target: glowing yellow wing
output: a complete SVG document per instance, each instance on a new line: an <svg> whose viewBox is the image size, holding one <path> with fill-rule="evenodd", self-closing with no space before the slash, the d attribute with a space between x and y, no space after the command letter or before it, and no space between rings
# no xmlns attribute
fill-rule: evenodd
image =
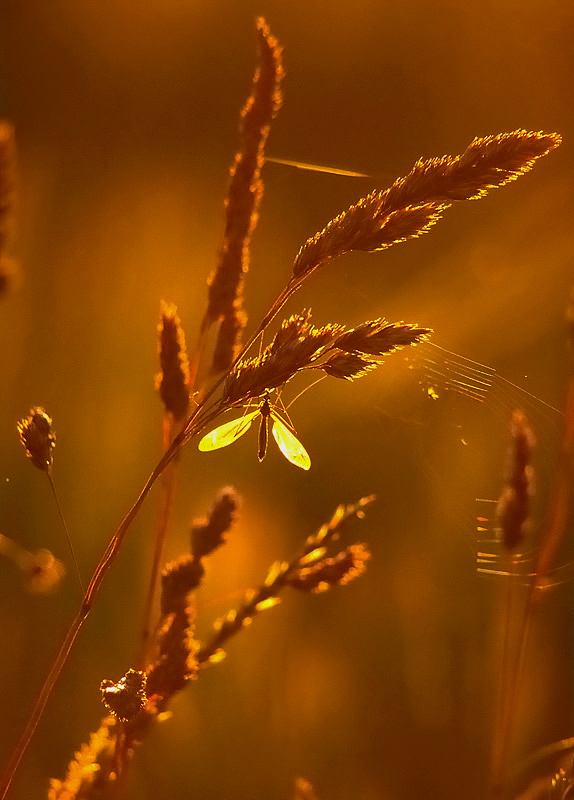
<svg viewBox="0 0 574 800"><path fill-rule="evenodd" d="M259 409L239 418L223 424L219 426L204 436L198 444L199 451L212 451L229 445L248 431L253 421L259 414Z"/></svg>
<svg viewBox="0 0 574 800"><path fill-rule="evenodd" d="M278 446L282 453L290 462L304 470L308 470L311 465L311 460L306 450L297 438L272 410L271 415L273 419L273 423L272 434Z"/></svg>

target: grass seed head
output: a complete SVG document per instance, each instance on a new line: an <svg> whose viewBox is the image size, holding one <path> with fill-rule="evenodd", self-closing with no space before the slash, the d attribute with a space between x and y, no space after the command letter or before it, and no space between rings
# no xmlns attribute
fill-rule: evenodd
<svg viewBox="0 0 574 800"><path fill-rule="evenodd" d="M261 397L264 393L287 383L297 372L308 367L317 360L343 329L340 325L330 324L316 329L310 322L310 316L307 310L300 314L294 315L284 322L271 343L260 356L242 361L232 370L224 385L224 400L231 406L252 398Z"/></svg>
<svg viewBox="0 0 574 800"><path fill-rule="evenodd" d="M148 697L156 697L156 708L161 711L165 704L174 694L182 689L190 679L195 678L198 666L196 655L199 645L193 635L193 624L194 612L192 608L181 608L164 617L164 622L156 636L157 650L157 658L148 673L147 689Z"/></svg>
<svg viewBox="0 0 574 800"><path fill-rule="evenodd" d="M52 420L42 407L35 407L30 410L30 415L18 422L17 427L23 445L34 466L43 471L50 473L53 462L53 450L55 446L56 437L52 427Z"/></svg>
<svg viewBox="0 0 574 800"><path fill-rule="evenodd" d="M87 798L93 795L96 785L101 792L102 777L111 768L116 741L115 732L117 724L116 718L108 715L103 721L97 732L91 734L88 744L83 744L69 763L65 780L51 779L48 800L74 800L74 798Z"/></svg>
<svg viewBox="0 0 574 800"><path fill-rule="evenodd" d="M186 350L184 333L174 305L162 303L160 322L158 327L159 339L159 355L161 370L160 374L156 377L156 385L165 407L166 412L170 413L176 421L180 421L186 417L189 409L190 396L189 383L189 365Z"/></svg>
<svg viewBox="0 0 574 800"><path fill-rule="evenodd" d="M371 193L329 222L325 228L306 241L297 255L293 267L292 280L297 285L316 269L349 251L358 250L373 252L424 234L433 226L453 202L481 198L490 190L504 185L530 170L537 159L547 154L562 142L558 134L517 130L512 132L474 139L461 156L444 156L427 160L418 160L409 174L396 180L390 188Z"/></svg>
<svg viewBox="0 0 574 800"><path fill-rule="evenodd" d="M496 512L498 524L502 532L502 543L507 551L513 552L521 545L528 528L530 513L531 498L534 492L534 474L531 462L535 442L533 433L523 412L517 410L513 414L511 422L511 431L512 441L510 451L506 482L498 501Z"/></svg>
<svg viewBox="0 0 574 800"><path fill-rule="evenodd" d="M368 361L355 353L340 352L331 356L321 365L321 369L328 375L334 377L351 381L363 376L377 367L380 363L372 361Z"/></svg>
<svg viewBox="0 0 574 800"><path fill-rule="evenodd" d="M234 312L223 317L220 324L213 353L211 370L213 374L221 373L228 369L235 359L241 346L241 333L247 323L247 314L241 307L234 307Z"/></svg>
<svg viewBox="0 0 574 800"><path fill-rule="evenodd" d="M315 270L347 252L355 250L370 252L385 249L393 245L424 234L438 221L445 207L441 204L429 203L392 210L385 210L385 192L376 191L370 194L329 222L327 226L304 244L297 255L293 267L292 278L299 283Z"/></svg>
<svg viewBox="0 0 574 800"><path fill-rule="evenodd" d="M100 685L102 700L108 711L121 721L125 722L133 720L143 709L146 703L146 685L147 677L144 672L129 669L125 676L116 683L110 680L103 680Z"/></svg>
<svg viewBox="0 0 574 800"><path fill-rule="evenodd" d="M169 563L161 574L161 612L163 616L186 608L188 594L199 586L204 574L204 568L200 560L192 556L184 556L179 559Z"/></svg>
<svg viewBox="0 0 574 800"><path fill-rule="evenodd" d="M383 318L368 321L342 334L334 343L337 348L350 353L357 352L374 356L380 356L394 351L403 347L413 345L428 338L432 331L427 328L420 328L413 324L409 324L402 322L390 323Z"/></svg>
<svg viewBox="0 0 574 800"><path fill-rule="evenodd" d="M193 521L190 532L191 550L194 558L199 559L211 553L225 542L225 535L235 521L240 501L238 493L231 487L224 487L217 495L210 510L205 518Z"/></svg>
<svg viewBox="0 0 574 800"><path fill-rule="evenodd" d="M240 345L241 335L247 319L243 304L244 277L249 269L249 251L251 236L257 224L263 191L261 172L264 161L264 149L272 121L282 104L281 83L283 72L280 47L263 19L259 18L256 23L259 49L259 64L253 79L252 92L241 113L241 147L230 170L230 181L225 206L225 232L218 263L209 280L208 305L205 317L207 325L220 320L220 326L212 363L212 373L219 373L230 367Z"/></svg>
<svg viewBox="0 0 574 800"><path fill-rule="evenodd" d="M512 132L484 137L476 137L460 156L444 156L426 160L418 159L409 174L397 180L385 193L385 207L390 210L424 202L435 202L449 204L453 202L478 199L486 195L489 190L503 186L531 169L537 159L546 155L561 143L561 137L556 133L547 134L520 129Z"/></svg>
<svg viewBox="0 0 574 800"><path fill-rule="evenodd" d="M336 584L343 585L354 579L363 573L366 566L366 562L370 557L370 553L364 544L357 544L348 547L333 557L322 559L311 566L301 568L288 578L288 582L292 587L302 591L319 592L325 591Z"/></svg>

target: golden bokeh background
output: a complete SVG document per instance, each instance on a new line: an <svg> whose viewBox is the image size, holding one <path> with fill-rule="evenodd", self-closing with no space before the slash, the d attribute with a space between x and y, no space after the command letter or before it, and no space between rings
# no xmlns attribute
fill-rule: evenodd
<svg viewBox="0 0 574 800"><path fill-rule="evenodd" d="M198 633L263 578L271 561L288 556L338 505L374 491L379 499L350 539L368 542L374 556L361 580L318 597L290 596L229 645L227 661L205 672L173 705L173 718L156 729L137 754L122 797L218 800L289 798L296 775L311 779L320 800L484 797L497 673L492 649L501 583L476 573L476 520L501 488L509 413L517 403L531 413L539 443L537 521L543 520L554 467L560 415L542 404L561 407L568 370L564 310L574 277L574 214L574 7L569 0L449 0L200 2L196 0L7 0L2 4L1 113L16 125L21 180L17 254L21 267L18 285L0 304L0 531L29 549L47 547L68 560L48 485L26 461L14 427L31 405L43 405L54 419L58 440L54 475L86 577L158 458L161 446L161 408L154 390L159 300L176 302L191 345L204 309L206 280L220 246L228 168L237 146L237 120L255 68L255 16L263 15L284 47L285 103L268 140L268 155L369 173L372 180L309 172L269 163L264 170L265 196L245 294L253 325L283 285L301 243L359 197L409 171L416 158L460 153L474 137L522 128L562 133L565 142L527 176L486 198L454 208L429 235L379 254L352 253L315 275L287 311L311 306L315 321L351 324L379 316L433 327L437 344L491 367L539 400L496 380L484 404L441 391L437 402L427 399L401 354L354 386L328 379L299 399L291 414L314 465L303 475L274 452L259 466L252 436L217 454L199 454L192 443L185 452L168 558L185 549L189 518L203 514L218 487L232 483L244 497L241 519L227 546L212 558L198 600ZM48 776L62 777L68 760L101 717L98 682L123 675L137 650L156 493L144 508L82 634L13 787L12 798L44 797ZM79 599L72 572L53 596L27 596L13 564L2 560L0 587L0 760L5 761ZM550 592L533 640L515 753L517 761L543 744L574 734L572 585L567 581Z"/></svg>

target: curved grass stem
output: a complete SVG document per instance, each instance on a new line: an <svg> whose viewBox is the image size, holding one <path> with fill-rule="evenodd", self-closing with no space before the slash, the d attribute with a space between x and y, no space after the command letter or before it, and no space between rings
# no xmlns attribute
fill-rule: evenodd
<svg viewBox="0 0 574 800"><path fill-rule="evenodd" d="M0 800L4 800L21 761L26 752L56 683L69 658L73 646L82 626L90 612L98 592L109 569L115 560L125 536L149 492L159 477L187 443L207 424L223 410L223 404L216 400L211 405L207 404L232 369L246 353L259 336L268 326L303 281L291 279L276 299L258 327L231 366L210 389L186 421L154 468L136 500L113 535L88 584L81 606L68 630L48 675L43 684L22 734L15 747L0 781Z"/></svg>
<svg viewBox="0 0 574 800"><path fill-rule="evenodd" d="M175 458L166 468L162 476L162 482L159 514L156 521L154 535L154 550L144 610L141 652L139 659L139 668L143 670L147 664L153 628L152 623L152 616L163 552L169 524L175 491L177 462ZM164 451L168 450L173 434L173 418L167 414L164 419Z"/></svg>
<svg viewBox="0 0 574 800"><path fill-rule="evenodd" d="M158 478L173 459L178 449L172 445L160 460L146 482L138 497L118 527L98 564L86 589L82 604L66 634L47 677L35 702L23 732L5 768L0 784L0 799L5 797L23 757L27 749L56 683L67 662L74 643L84 623L90 612L98 592L109 569L117 557L123 540L145 499Z"/></svg>

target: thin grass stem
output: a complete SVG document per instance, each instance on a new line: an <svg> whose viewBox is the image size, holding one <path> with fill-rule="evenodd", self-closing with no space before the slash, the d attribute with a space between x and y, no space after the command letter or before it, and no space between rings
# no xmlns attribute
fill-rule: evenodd
<svg viewBox="0 0 574 800"><path fill-rule="evenodd" d="M505 552L505 558L504 571L508 578L505 583L501 605L501 619L499 635L498 664L499 679L493 738L493 748L491 782L493 798L497 798L502 794L506 783L507 763L509 743L509 726L512 719L517 671L517 666L512 657L512 622L514 613L516 593L516 582L512 579L516 574L516 563L511 553Z"/></svg>
<svg viewBox="0 0 574 800"><path fill-rule="evenodd" d="M85 591L81 577L80 571L65 518L61 507L50 469L46 473L56 505L58 512L64 531L68 546L71 554L75 569L76 575L82 596L84 596Z"/></svg>
<svg viewBox="0 0 574 800"><path fill-rule="evenodd" d="M162 476L162 486L159 513L155 527L154 540L154 550L144 610L141 653L139 660L140 669L145 669L149 656L149 652L153 629L152 620L152 615L165 543L173 504L176 480L176 469L177 463L175 459L165 470ZM164 417L164 452L168 450L173 434L173 417L167 413Z"/></svg>
<svg viewBox="0 0 574 800"><path fill-rule="evenodd" d="M175 456L173 445L162 457L149 477L135 502L127 513L111 540L97 566L88 585L81 605L65 636L52 666L35 702L24 730L10 758L0 781L0 800L5 797L20 763L27 749L56 683L67 662L74 643L89 613L106 574L117 556L122 542L144 501L157 479Z"/></svg>

